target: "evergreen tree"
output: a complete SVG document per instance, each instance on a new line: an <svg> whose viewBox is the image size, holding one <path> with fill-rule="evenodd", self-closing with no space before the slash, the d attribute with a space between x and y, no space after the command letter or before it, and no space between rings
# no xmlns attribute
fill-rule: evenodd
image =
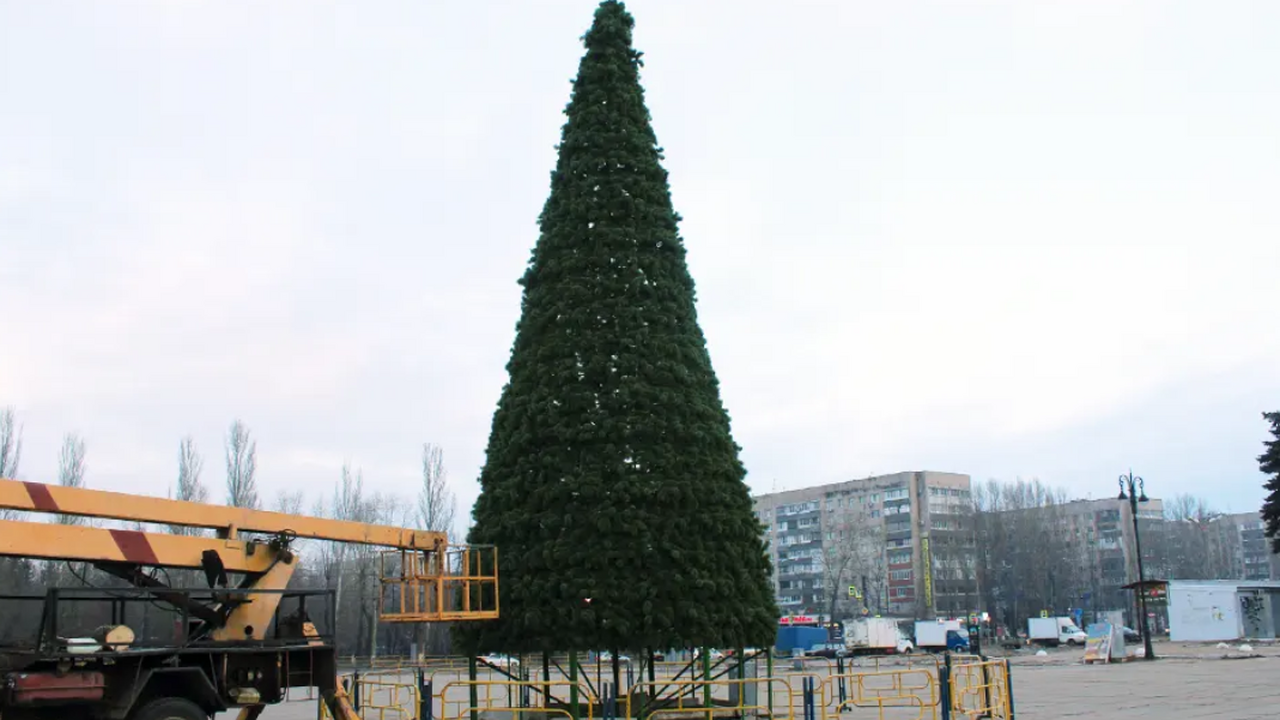
<svg viewBox="0 0 1280 720"><path fill-rule="evenodd" d="M703 646L735 647L772 645L778 616L769 581L769 561L703 335L696 320L694 291L662 161L639 81L641 54L631 47L633 20L621 2L607 0L597 8L567 109L550 194L539 218L540 235L523 278L522 314L507 368L509 375L494 415L470 541L498 546L501 586L501 619L459 627L463 642L475 649L516 651Z"/></svg>
<svg viewBox="0 0 1280 720"><path fill-rule="evenodd" d="M1271 539L1273 552L1280 553L1280 411L1263 414L1264 419L1270 423L1273 439L1265 442L1266 451L1258 457L1260 471L1270 476L1264 486L1268 493L1261 510L1267 536Z"/></svg>

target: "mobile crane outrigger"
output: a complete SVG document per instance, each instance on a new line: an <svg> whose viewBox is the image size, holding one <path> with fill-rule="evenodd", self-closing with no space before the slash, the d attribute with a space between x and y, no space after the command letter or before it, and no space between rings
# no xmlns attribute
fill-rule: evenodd
<svg viewBox="0 0 1280 720"><path fill-rule="evenodd" d="M124 588L49 588L41 599L40 621L28 641L0 646L0 720L205 720L215 713L239 707L241 720L257 718L265 706L283 701L291 687L316 688L334 719L357 720L337 676L337 652L330 638L319 633L308 612L307 597L331 595L326 591L291 591L286 588L299 562L292 545L297 538L380 546L380 620L406 623L493 619L498 617L497 551L492 546L452 547L443 533L5 479L0 478L0 509L151 524L172 530L111 529L79 524L0 519L0 556L89 564L129 584ZM59 633L60 606L90 594L111 604L111 618L89 638L65 637ZM158 642L137 637L125 618L129 599L160 605L181 619L171 636ZM202 574L207 588L175 587L167 581L167 570L185 570L188 577ZM280 615L286 598L297 605L291 614ZM183 534L183 528L205 529L205 534Z"/></svg>

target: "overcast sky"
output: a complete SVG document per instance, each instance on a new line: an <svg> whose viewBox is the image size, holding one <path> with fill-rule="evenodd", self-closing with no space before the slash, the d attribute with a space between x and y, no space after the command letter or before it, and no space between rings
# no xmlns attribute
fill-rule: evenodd
<svg viewBox="0 0 1280 720"><path fill-rule="evenodd" d="M1114 494L1117 476L1132 466L1156 496L1198 491L1226 510L1256 510L1262 495L1256 460L1267 431L1259 413L1280 408L1280 327L1276 322L1280 240L1280 3L1224 1L757 2L634 0L635 42L647 61L642 75L698 288L700 319L756 492L922 468L1005 479L1038 477L1080 496ZM0 22L0 405L14 405L25 427L24 478L54 482L63 432L85 437L89 486L163 494L175 479L178 439L190 432L206 455L205 479L222 499L222 438L232 418L243 418L259 441L259 479L268 498L281 488L326 494L348 459L375 489L413 495L422 442L441 444L464 513L470 507L519 312L519 278L534 242L567 98L596 2L216 2L3 3Z"/></svg>

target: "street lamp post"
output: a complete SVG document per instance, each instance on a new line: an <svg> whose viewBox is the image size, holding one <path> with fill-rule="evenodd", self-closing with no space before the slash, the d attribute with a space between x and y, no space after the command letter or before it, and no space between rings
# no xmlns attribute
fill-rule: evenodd
<svg viewBox="0 0 1280 720"><path fill-rule="evenodd" d="M1126 475L1119 476L1119 500L1129 500L1134 532L1134 542L1137 558L1138 580L1136 591L1138 595L1141 629L1144 645L1144 660L1155 660L1152 644L1146 602L1145 581L1138 520L1138 503L1148 501L1145 491L1145 484L1143 478L1136 476L1131 471Z"/></svg>

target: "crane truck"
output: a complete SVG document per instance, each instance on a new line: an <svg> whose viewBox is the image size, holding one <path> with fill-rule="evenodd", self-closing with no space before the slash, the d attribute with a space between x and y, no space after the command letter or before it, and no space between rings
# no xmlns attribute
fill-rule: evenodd
<svg viewBox="0 0 1280 720"><path fill-rule="evenodd" d="M206 720L216 713L239 709L239 720L257 719L266 706L285 700L291 688L314 688L334 719L359 720L338 678L336 646L319 627L332 628L332 592L287 588L300 562L294 543L302 538L379 547L379 620L396 623L489 620L499 617L497 549L491 546L451 546L443 533L0 478L0 510L19 511L0 518L0 557L68 562L68 568L90 565L116 580L115 587L88 587L81 569L76 587L49 587L42 596L15 597L0 587L0 600L35 602L39 619L0 630L0 720ZM158 607L173 621L167 632L138 632L138 606ZM110 605L109 618L94 630L69 627L86 614L75 610L90 600ZM29 513L58 516L45 523L14 518ZM97 527L73 518L92 518L115 523L116 527ZM198 578L185 587L172 581L172 576Z"/></svg>

